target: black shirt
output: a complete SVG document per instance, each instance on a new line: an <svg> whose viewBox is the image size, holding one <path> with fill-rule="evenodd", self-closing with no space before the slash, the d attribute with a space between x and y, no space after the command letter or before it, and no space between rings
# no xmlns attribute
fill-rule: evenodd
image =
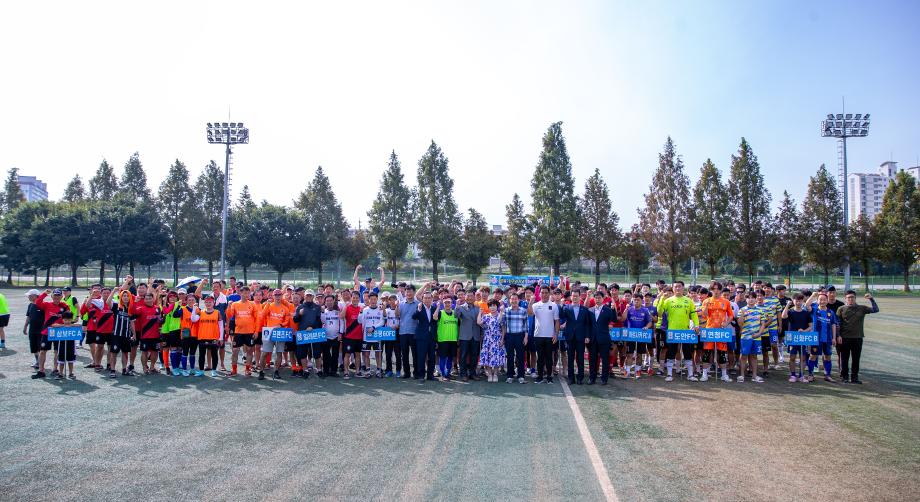
<svg viewBox="0 0 920 502"><path fill-rule="evenodd" d="M37 307L34 303L29 303L27 308L28 330L30 335L35 336L39 335L43 329L44 321L44 313L40 310Z"/></svg>
<svg viewBox="0 0 920 502"><path fill-rule="evenodd" d="M788 331L806 330L812 321L812 313L803 309L802 311L795 311L794 309L790 309L787 313L788 317Z"/></svg>

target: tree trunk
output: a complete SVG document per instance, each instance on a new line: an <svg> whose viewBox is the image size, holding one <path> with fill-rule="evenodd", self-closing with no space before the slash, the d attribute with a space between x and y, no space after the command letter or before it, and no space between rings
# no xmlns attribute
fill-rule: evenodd
<svg viewBox="0 0 920 502"><path fill-rule="evenodd" d="M115 284L117 287L120 283L121 277L121 270L122 272L124 266L122 265L115 265L114 269L115 273Z"/></svg>
<svg viewBox="0 0 920 502"><path fill-rule="evenodd" d="M174 284L178 283L178 257L177 255L173 255L173 274Z"/></svg>
<svg viewBox="0 0 920 502"><path fill-rule="evenodd" d="M208 260L208 278L209 284L213 284L213 262L212 260Z"/></svg>
<svg viewBox="0 0 920 502"><path fill-rule="evenodd" d="M393 259L395 260L390 260L391 278L391 283L397 283L397 269L398 265L397 260Z"/></svg>
<svg viewBox="0 0 920 502"><path fill-rule="evenodd" d="M432 260L433 276L433 280L434 282L438 282L439 275L438 274L438 266L439 262L435 260Z"/></svg>
<svg viewBox="0 0 920 502"><path fill-rule="evenodd" d="M824 284L827 285L829 280L829 268L825 267L823 268L824 272Z"/></svg>
<svg viewBox="0 0 920 502"><path fill-rule="evenodd" d="M48 288L50 284L51 267L50 269L50 267L46 269L46 274L44 286L46 288ZM37 279L36 282L37 284Z"/></svg>
<svg viewBox="0 0 920 502"><path fill-rule="evenodd" d="M715 280L716 276L716 262L709 262L708 265L709 266L710 278L711 280Z"/></svg>
<svg viewBox="0 0 920 502"><path fill-rule="evenodd" d="M558 261L554 261L551 273L553 274L553 277L558 277L560 272L561 267L561 263ZM549 279L552 280L552 277Z"/></svg>
<svg viewBox="0 0 920 502"><path fill-rule="evenodd" d="M100 260L100 271L99 282L100 284L104 284L105 280L105 262L102 260Z"/></svg>
<svg viewBox="0 0 920 502"><path fill-rule="evenodd" d="M317 267L317 289L319 289L321 284L322 284L322 263L319 263ZM382 288L382 285L379 286Z"/></svg>
<svg viewBox="0 0 920 502"><path fill-rule="evenodd" d="M672 262L670 265L671 277L671 281L672 283L676 282L678 264L676 262Z"/></svg>
<svg viewBox="0 0 920 502"><path fill-rule="evenodd" d="M243 273L243 277L244 281L243 282L248 285L248 266L244 266L242 267Z"/></svg>
<svg viewBox="0 0 920 502"><path fill-rule="evenodd" d="M600 281L600 265L601 261L599 260L595 260L594 273L595 283L595 287L596 289Z"/></svg>
<svg viewBox="0 0 920 502"><path fill-rule="evenodd" d="M909 279L909 264L904 264L903 271L904 282L903 287L903 291L905 292L909 292L910 290Z"/></svg>
<svg viewBox="0 0 920 502"><path fill-rule="evenodd" d="M71 266L71 278L70 285L73 287L77 286L77 269L78 267L76 263L72 263Z"/></svg>
<svg viewBox="0 0 920 502"><path fill-rule="evenodd" d="M277 274L277 288L279 288L280 289L282 285L282 281L283 273L280 271L278 271Z"/></svg>
<svg viewBox="0 0 920 502"><path fill-rule="evenodd" d="M130 275L134 276L135 272L135 265L133 261L130 261L129 264L129 275Z"/></svg>
<svg viewBox="0 0 920 502"><path fill-rule="evenodd" d="M472 283L474 288L476 287L477 283L478 274L472 276Z"/></svg>
<svg viewBox="0 0 920 502"><path fill-rule="evenodd" d="M12 286L12 270L9 266L7 269L7 283Z"/></svg>

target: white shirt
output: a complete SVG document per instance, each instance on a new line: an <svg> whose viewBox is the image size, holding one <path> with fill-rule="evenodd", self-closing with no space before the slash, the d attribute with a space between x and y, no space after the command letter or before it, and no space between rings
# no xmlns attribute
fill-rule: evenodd
<svg viewBox="0 0 920 502"><path fill-rule="evenodd" d="M363 326L365 333L373 332L375 328L384 326L385 322L384 310L378 307L377 308L365 307L359 316L359 321Z"/></svg>
<svg viewBox="0 0 920 502"><path fill-rule="evenodd" d="M327 339L336 339L342 332L342 326L341 319L339 316L339 311L335 310L324 310L321 315L321 319L324 327L326 329Z"/></svg>
<svg viewBox="0 0 920 502"><path fill-rule="evenodd" d="M533 310L535 321L534 337L551 338L556 334L555 325L555 321L559 321L559 306L552 302L541 301L531 304Z"/></svg>

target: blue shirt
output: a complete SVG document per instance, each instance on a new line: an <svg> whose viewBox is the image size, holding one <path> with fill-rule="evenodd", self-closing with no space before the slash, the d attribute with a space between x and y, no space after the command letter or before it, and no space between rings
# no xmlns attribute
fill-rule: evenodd
<svg viewBox="0 0 920 502"><path fill-rule="evenodd" d="M652 318L647 308L641 307L637 309L631 306L627 309L627 319L626 328L644 328L651 322Z"/></svg>
<svg viewBox="0 0 920 502"><path fill-rule="evenodd" d="M399 326L399 334L413 334L416 332L418 321L412 317L418 310L419 300L415 299L411 302L404 301L399 303L399 311L400 315Z"/></svg>
<svg viewBox="0 0 920 502"><path fill-rule="evenodd" d="M524 333L527 328L527 310L521 307L514 309L510 307L503 311L501 321L506 328L507 333L519 334Z"/></svg>
<svg viewBox="0 0 920 502"><path fill-rule="evenodd" d="M838 320L836 314L830 310L821 310L816 307L812 310L813 329L818 333L819 343L831 343L833 340L833 334L832 327L838 324Z"/></svg>

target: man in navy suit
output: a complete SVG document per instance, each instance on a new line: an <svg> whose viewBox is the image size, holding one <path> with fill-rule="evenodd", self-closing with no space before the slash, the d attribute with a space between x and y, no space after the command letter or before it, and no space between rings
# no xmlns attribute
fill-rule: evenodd
<svg viewBox="0 0 920 502"><path fill-rule="evenodd" d="M573 385L576 381L576 367L577 369L577 382L580 386L584 380L584 352L586 345L592 337L593 325L593 319L591 311L585 306L581 304L582 300L581 290L573 290L571 297L571 305L567 305L562 313L564 328L563 335L568 346L568 382Z"/></svg>
<svg viewBox="0 0 920 502"><path fill-rule="evenodd" d="M437 337L437 321L434 316L438 309L433 303L432 293L426 291L423 295L422 302L412 317L418 322L415 333L416 354L417 360L415 367L415 379L420 381L429 380L434 380L435 352Z"/></svg>
<svg viewBox="0 0 920 502"><path fill-rule="evenodd" d="M594 296L595 307L591 309L592 325L591 339L588 345L589 355L589 385L595 384L598 374L598 365L601 364L601 385L606 385L609 378L610 367L609 358L611 343L609 324L616 320L616 315L609 305L603 304L604 294L597 291Z"/></svg>

